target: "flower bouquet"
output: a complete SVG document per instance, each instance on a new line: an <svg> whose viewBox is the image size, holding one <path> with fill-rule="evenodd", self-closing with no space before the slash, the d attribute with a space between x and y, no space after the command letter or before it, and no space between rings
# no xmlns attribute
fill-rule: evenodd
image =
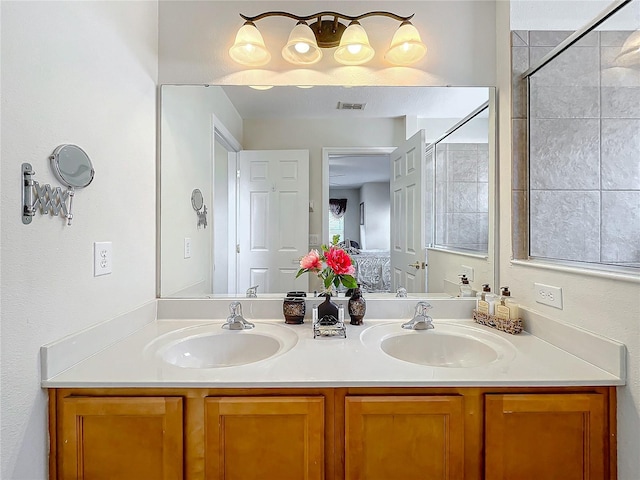
<svg viewBox="0 0 640 480"><path fill-rule="evenodd" d="M333 244L329 246L325 245L321 245L321 254L318 250L313 249L300 260L300 270L297 272L296 279L304 273L312 273L322 280L325 288L325 293L331 294L332 289L343 285L348 289L357 288L357 282L353 276L355 272L355 268L349 255L341 248Z"/></svg>

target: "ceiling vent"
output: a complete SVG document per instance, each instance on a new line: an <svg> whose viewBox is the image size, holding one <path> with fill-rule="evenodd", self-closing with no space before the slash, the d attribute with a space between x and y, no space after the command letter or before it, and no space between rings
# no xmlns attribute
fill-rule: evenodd
<svg viewBox="0 0 640 480"><path fill-rule="evenodd" d="M354 103L338 102L337 109L342 110L364 110L366 103Z"/></svg>

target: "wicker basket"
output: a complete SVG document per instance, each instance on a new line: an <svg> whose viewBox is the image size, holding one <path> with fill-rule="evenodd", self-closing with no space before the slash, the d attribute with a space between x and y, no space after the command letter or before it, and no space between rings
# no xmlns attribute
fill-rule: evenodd
<svg viewBox="0 0 640 480"><path fill-rule="evenodd" d="M513 319L507 319L499 318L494 315L482 313L474 309L472 317L475 322L484 325L503 331L510 334L519 334L523 329L523 322L521 318Z"/></svg>

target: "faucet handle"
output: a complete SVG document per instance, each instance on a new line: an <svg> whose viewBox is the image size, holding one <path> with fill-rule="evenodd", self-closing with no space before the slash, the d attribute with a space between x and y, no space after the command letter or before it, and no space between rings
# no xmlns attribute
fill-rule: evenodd
<svg viewBox="0 0 640 480"><path fill-rule="evenodd" d="M427 317L428 315L427 314L430 309L433 308L431 304L425 301L420 301L416 303L415 316L422 316Z"/></svg>
<svg viewBox="0 0 640 480"><path fill-rule="evenodd" d="M236 301L232 302L231 302L229 306L231 317L242 316L242 306L240 302Z"/></svg>
<svg viewBox="0 0 640 480"><path fill-rule="evenodd" d="M407 292L406 288L402 287L399 287L397 290L396 297L405 298L407 297Z"/></svg>
<svg viewBox="0 0 640 480"><path fill-rule="evenodd" d="M249 287L246 291L246 297L249 298L256 298L257 296L257 288L260 286L258 285L254 285L256 286Z"/></svg>

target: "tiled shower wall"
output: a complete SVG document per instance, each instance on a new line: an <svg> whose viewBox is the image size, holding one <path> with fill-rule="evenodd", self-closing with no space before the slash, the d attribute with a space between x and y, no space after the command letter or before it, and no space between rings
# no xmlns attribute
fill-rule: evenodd
<svg viewBox="0 0 640 480"><path fill-rule="evenodd" d="M532 256L588 262L640 265L640 69L616 67L613 61L631 32L603 31L590 33L534 74L530 82L531 193L530 236ZM573 32L512 31L513 115L513 153L514 256L519 259L527 256L526 225L527 218L526 83L519 76Z"/></svg>
<svg viewBox="0 0 640 480"><path fill-rule="evenodd" d="M436 148L436 245L482 253L487 253L488 231L488 171L488 143L437 143Z"/></svg>

